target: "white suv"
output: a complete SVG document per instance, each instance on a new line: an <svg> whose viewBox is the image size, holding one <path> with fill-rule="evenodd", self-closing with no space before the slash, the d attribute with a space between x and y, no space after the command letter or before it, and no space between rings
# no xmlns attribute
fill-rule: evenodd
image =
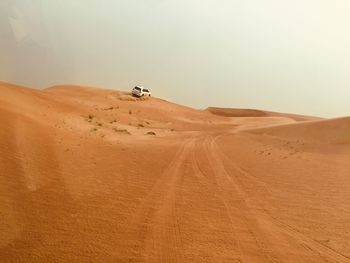
<svg viewBox="0 0 350 263"><path fill-rule="evenodd" d="M134 95L138 97L148 96L150 97L151 95L151 91L150 93L149 89L144 88L141 86L135 86L132 91L132 95Z"/></svg>

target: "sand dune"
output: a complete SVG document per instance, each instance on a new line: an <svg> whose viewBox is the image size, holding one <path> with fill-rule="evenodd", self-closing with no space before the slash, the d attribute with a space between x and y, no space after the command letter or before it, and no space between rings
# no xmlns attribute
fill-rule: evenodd
<svg viewBox="0 0 350 263"><path fill-rule="evenodd" d="M77 86L58 86L38 91L0 82L0 262L318 262L350 262L350 178L350 165L349 118L324 120L302 116L231 109L227 113L197 110L155 98L137 99L124 92Z"/></svg>
<svg viewBox="0 0 350 263"><path fill-rule="evenodd" d="M294 114L280 113L268 111L252 109L240 109L224 108L210 107L206 109L206 110L216 115L228 117L286 117L298 121L315 120L320 118L309 116L300 115Z"/></svg>
<svg viewBox="0 0 350 263"><path fill-rule="evenodd" d="M350 144L350 117L349 117L335 119L316 121L312 121L304 123L299 123L272 127L260 129L251 132L255 133L286 137L299 139L309 141L321 142L325 143L329 143Z"/></svg>

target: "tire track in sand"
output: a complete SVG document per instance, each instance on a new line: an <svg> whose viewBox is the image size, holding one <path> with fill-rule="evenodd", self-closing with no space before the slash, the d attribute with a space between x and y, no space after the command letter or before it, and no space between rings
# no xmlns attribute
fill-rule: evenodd
<svg viewBox="0 0 350 263"><path fill-rule="evenodd" d="M178 182L182 175L181 171L188 156L193 149L195 139L191 137L183 142L175 155L158 180L138 207L134 215L128 223L127 235L128 243L128 249L133 248L133 255L130 260L135 259L146 262L184 262L184 250L182 246L180 229L176 217L175 204L175 200Z"/></svg>
<svg viewBox="0 0 350 263"><path fill-rule="evenodd" d="M246 249L239 239L239 232L242 230L238 230L237 227L238 220L235 220L235 216L231 209L227 199L225 195L220 187L220 182L218 182L214 172L213 171L213 167L207 154L206 147L210 137L206 136L200 143L196 148L196 150L201 149L203 150L199 152L203 154L200 156L206 158L206 162L208 162L212 171L209 172L210 174L201 167L199 158L196 152L197 151L193 151L191 157L192 166L195 174L201 184L206 186L212 189L212 195L217 195L225 208L226 215L229 220L231 226L230 226L236 238L230 241L236 246L236 250L231 252L237 256L236 262L253 262L257 259L245 253ZM245 229L246 233L250 230ZM266 262L266 260L263 261Z"/></svg>
<svg viewBox="0 0 350 263"><path fill-rule="evenodd" d="M245 201L243 197L229 184L228 184L226 179L227 175L226 171L221 169L222 167L216 158L217 156L212 150L210 146L213 140L212 136L206 136L202 143L203 152L210 166L210 171L206 172L212 174L211 178L216 186L216 190L221 199L226 211L225 211L231 222L231 228L236 238L231 242L236 242L240 255L240 262L279 262L275 256L271 253L268 246L259 239L253 229L242 205ZM197 155L195 158L196 165L200 173L204 178L208 178L208 176L200 167Z"/></svg>
<svg viewBox="0 0 350 263"><path fill-rule="evenodd" d="M260 214L267 221L279 232L283 235L287 236L291 239L296 243L300 245L305 249L310 250L316 255L321 258L325 262L350 262L350 258L345 255L318 241L304 234L293 227L279 220L272 215L262 204L259 200L254 200L250 198L247 198L247 201L252 204L253 202L260 207L261 207ZM213 139L212 143L216 150L222 160L226 160L226 165L234 169L246 179L248 179L251 183L261 187L266 188L267 192L269 192L267 184L259 180L254 176L242 168L236 163L231 160L220 148L217 142L218 136ZM242 185L237 178L237 183L241 185L241 188L244 192ZM243 194L247 196L246 192ZM315 262L321 262L320 260Z"/></svg>

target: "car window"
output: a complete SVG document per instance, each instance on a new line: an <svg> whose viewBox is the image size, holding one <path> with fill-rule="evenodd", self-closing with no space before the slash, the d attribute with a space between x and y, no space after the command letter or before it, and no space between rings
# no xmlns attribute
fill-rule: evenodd
<svg viewBox="0 0 350 263"><path fill-rule="evenodd" d="M143 92L149 92L149 90L147 89L143 89Z"/></svg>
<svg viewBox="0 0 350 263"><path fill-rule="evenodd" d="M140 91L142 90L138 87L133 88L139 91Z"/></svg>

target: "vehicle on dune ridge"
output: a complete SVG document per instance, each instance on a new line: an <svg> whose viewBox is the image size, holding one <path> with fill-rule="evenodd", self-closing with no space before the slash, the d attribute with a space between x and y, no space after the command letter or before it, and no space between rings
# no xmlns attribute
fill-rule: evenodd
<svg viewBox="0 0 350 263"><path fill-rule="evenodd" d="M146 96L151 97L151 93L150 90L145 88L141 86L135 86L132 91L132 95L138 97L144 97Z"/></svg>

